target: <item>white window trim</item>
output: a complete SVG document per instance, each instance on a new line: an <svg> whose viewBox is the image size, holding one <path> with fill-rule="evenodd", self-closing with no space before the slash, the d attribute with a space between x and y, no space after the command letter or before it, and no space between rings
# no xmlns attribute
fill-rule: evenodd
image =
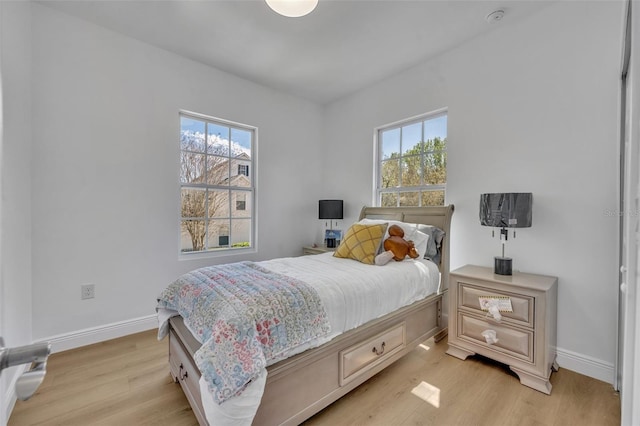
<svg viewBox="0 0 640 426"><path fill-rule="evenodd" d="M381 147L379 143L379 136L382 131L393 128L404 126L418 122L424 121L431 118L435 118L439 116L448 115L448 109L447 107L403 119L374 128L373 147L374 156L373 161L373 182L372 205L377 206L381 206L381 192L391 192L396 193L403 192L432 191L444 190L445 206L447 202L447 197L446 184L437 184L414 186L399 190L398 189L386 191L382 191L380 187L380 171L379 169L381 161Z"/></svg>
<svg viewBox="0 0 640 426"><path fill-rule="evenodd" d="M187 110L179 110L178 118L184 116L200 120L214 121L220 124L236 128L253 132L253 137L251 151L252 155L251 168L253 171L253 176L248 176L252 183L251 191L244 187L240 189L251 193L251 239L252 243L251 247L242 247L192 252L182 252L180 249L181 242L180 225L182 218L180 201L182 185L178 176L178 194L177 213L178 233L178 260L181 261L244 255L258 252L258 223L257 219L258 209L257 193L258 181L258 147L259 133L257 127L211 116ZM180 156L178 156L178 165L177 170L180 171ZM180 133L180 122L178 119L178 136ZM233 191L235 187L228 188Z"/></svg>

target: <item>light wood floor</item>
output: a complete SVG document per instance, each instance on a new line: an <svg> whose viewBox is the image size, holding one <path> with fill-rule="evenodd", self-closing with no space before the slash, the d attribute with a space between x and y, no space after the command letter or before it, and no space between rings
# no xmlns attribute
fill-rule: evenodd
<svg viewBox="0 0 640 426"><path fill-rule="evenodd" d="M553 393L548 396L519 384L517 377L506 367L486 359L473 357L464 362L446 354L446 340L436 344L430 339L420 347L340 400L307 421L305 425L519 425L558 425L603 426L620 424L620 398L611 385L578 374L562 368L552 375ZM16 403L8 426L29 425L166 425L177 426L198 424L178 384L174 384L169 376L167 360L167 339L158 343L154 330L102 343L52 355L44 383L30 400Z"/></svg>

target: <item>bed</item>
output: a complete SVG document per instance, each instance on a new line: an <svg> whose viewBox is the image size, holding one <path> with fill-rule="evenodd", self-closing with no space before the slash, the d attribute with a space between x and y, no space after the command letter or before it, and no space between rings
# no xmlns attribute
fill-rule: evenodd
<svg viewBox="0 0 640 426"><path fill-rule="evenodd" d="M194 358L202 345L190 330L182 317L174 312L159 317L160 329L159 338L169 335L169 370L175 381L180 384L200 424L207 425L207 420L225 418L224 424L250 424L242 410L249 411L254 425L297 425L337 400L415 348L419 344L432 336L438 341L447 335L442 323L443 293L448 289L449 269L449 234L453 205L448 206L387 208L383 207L363 207L359 218L370 223L397 221L412 224L427 225L445 235L438 242L439 250L434 262L419 260L414 267L437 277L436 285L412 295L405 301L400 300L393 302L402 305L389 312L376 312L357 315L351 312L359 309L340 309L344 316L356 318L351 323L344 319L346 330L334 330L337 309L327 309L333 332L299 347L296 354L285 358L284 353L272 363L266 366L266 373L247 387L240 396L231 398L218 406L212 398ZM257 262L268 269L288 271L300 264L305 265L301 276L313 280L313 273L304 269L309 265L318 269L332 269L335 261L331 253L278 260ZM384 283L394 281L388 277L394 268L406 268L405 262L392 262L387 266L366 265ZM392 290L377 299L394 299L396 294L406 290ZM348 260L354 267L364 269L358 261ZM221 415L220 407L229 411ZM375 283L373 276L366 280ZM360 272L353 272L351 276L358 276ZM368 305L379 305L365 300Z"/></svg>

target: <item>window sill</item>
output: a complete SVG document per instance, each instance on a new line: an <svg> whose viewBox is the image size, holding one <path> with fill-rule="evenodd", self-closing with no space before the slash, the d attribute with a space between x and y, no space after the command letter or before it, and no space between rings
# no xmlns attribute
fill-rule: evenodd
<svg viewBox="0 0 640 426"><path fill-rule="evenodd" d="M217 258L235 256L257 253L257 249L254 247L249 247L247 248L241 248L218 250L213 250L197 252L193 252L179 253L178 258L179 261L192 260L198 260L212 258Z"/></svg>

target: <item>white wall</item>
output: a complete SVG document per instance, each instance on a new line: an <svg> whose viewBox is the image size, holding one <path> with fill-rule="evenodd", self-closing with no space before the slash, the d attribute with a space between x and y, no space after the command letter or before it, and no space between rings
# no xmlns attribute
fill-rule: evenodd
<svg viewBox="0 0 640 426"><path fill-rule="evenodd" d="M355 220L359 206L371 203L373 166L373 131L375 127L448 106L448 177L446 202L456 205L452 226L452 269L468 263L491 266L495 255L500 254L500 243L478 221L479 195L484 192L530 192L534 194L533 227L518 231L517 239L508 241L507 254L513 257L515 270L559 276L558 343L560 365L611 382L616 353L617 253L617 216L608 214L617 208L617 159L618 91L622 25L622 2L560 2L519 23L509 22L508 12L495 31L327 107L326 128L341 139L327 138L326 152L343 154L329 157L336 166L324 174L326 192L335 191L348 202L350 219Z"/></svg>
<svg viewBox="0 0 640 426"><path fill-rule="evenodd" d="M211 263L262 259L300 254L302 245L314 240L315 228L310 228L309 218L315 217L320 193L321 150L320 141L322 111L319 106L246 81L41 6L33 4L33 121L34 137L32 161L33 239L33 335L39 339L155 314L156 296L174 278L186 271ZM178 176L179 146L179 109L185 109L258 127L257 207L258 211L258 253L244 257L232 256L201 260L178 260L179 190ZM80 284L95 283L96 299L80 301Z"/></svg>
<svg viewBox="0 0 640 426"><path fill-rule="evenodd" d="M0 5L0 74L2 89L2 124L0 128L2 139L0 161L2 199L0 205L2 258L0 256L0 335L4 338L6 346L13 347L31 343L32 337L31 293L31 181L30 170L31 138L30 39L30 11L28 3L2 1ZM0 390L0 424L4 424L5 409L8 413L15 402L13 385L22 367L15 367L2 372Z"/></svg>

